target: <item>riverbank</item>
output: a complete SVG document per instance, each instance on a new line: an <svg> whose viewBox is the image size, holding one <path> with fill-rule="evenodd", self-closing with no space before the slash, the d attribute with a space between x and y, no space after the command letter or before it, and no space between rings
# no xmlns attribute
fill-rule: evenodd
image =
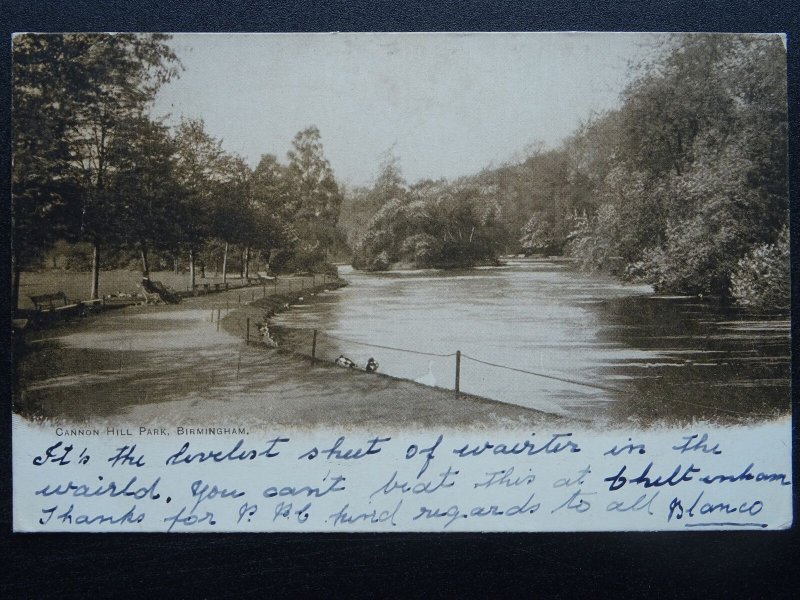
<svg viewBox="0 0 800 600"><path fill-rule="evenodd" d="M59 424L91 424L97 427L131 425L135 427L241 427L254 432L286 427L299 428L335 427L345 430L353 428L409 429L449 427L463 429L527 428L566 421L537 411L468 396L455 399L453 392L310 361L294 354L276 350L257 342L255 324L270 309L277 310L314 291L312 277L284 277L276 288L253 287L248 295L238 290L190 298L172 306L131 306L78 321L60 323L25 340L25 353L20 356L13 410L29 420L55 426ZM251 315L251 344L247 345L243 326Z"/></svg>

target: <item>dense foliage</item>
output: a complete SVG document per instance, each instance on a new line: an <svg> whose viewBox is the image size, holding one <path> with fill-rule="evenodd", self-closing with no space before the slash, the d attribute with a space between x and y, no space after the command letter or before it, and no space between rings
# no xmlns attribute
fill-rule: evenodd
<svg viewBox="0 0 800 600"><path fill-rule="evenodd" d="M469 266L495 260L507 235L499 219L500 208L487 191L476 185L426 181L407 187L400 176L394 161L386 165L372 193L367 195L367 201L380 206L367 224L366 233L356 241L353 262L354 267L370 270L384 270L394 266L434 267L443 268Z"/></svg>
<svg viewBox="0 0 800 600"><path fill-rule="evenodd" d="M146 276L152 263L189 263L189 285L195 285L196 268L205 269L206 263L221 266L224 278L229 262L236 262L245 277L254 258L273 268L312 268L323 262L338 233L335 227L342 197L323 150L319 131L313 126L297 134L284 167L272 156L265 156L253 172L241 157L223 151L220 141L207 134L203 120L184 120L173 130L149 117L149 111L159 87L178 75L181 65L167 44L169 36L154 34L23 34L13 38L13 156L12 189L13 227L13 302L17 305L20 271L48 262L68 268L92 267L91 297L97 297L100 270L105 267L128 265L135 256Z"/></svg>
<svg viewBox="0 0 800 600"><path fill-rule="evenodd" d="M769 308L788 309L791 297L790 280L790 252L788 227L785 227L775 244L762 244L756 247L737 263L737 267L731 277L733 295L739 304L756 308Z"/></svg>
<svg viewBox="0 0 800 600"><path fill-rule="evenodd" d="M507 252L533 254L567 254L586 270L601 270L653 284L657 290L708 295L750 303L787 304L788 278L774 277L755 283L767 271L766 262L780 261L781 235L788 222L786 49L778 36L695 34L673 36L650 61L636 67L634 78L622 95L619 108L588 120L558 148L533 150L524 161L485 171L449 184L444 182L407 187L397 182L398 165L388 163L371 190L353 190L345 201L348 211L346 234L357 246L355 265L375 269L406 262L420 266L468 265Z"/></svg>
<svg viewBox="0 0 800 600"><path fill-rule="evenodd" d="M622 262L626 275L650 282L659 290L716 295L727 299L733 291L731 279L741 260L757 246L775 244L788 219L787 162L787 124L785 50L778 37L684 36L660 60L642 69L641 75L626 90L620 110L598 121L612 132L611 159L604 158L599 170L604 175L592 189L593 206L571 231L567 250L589 267L602 268L609 260Z"/></svg>

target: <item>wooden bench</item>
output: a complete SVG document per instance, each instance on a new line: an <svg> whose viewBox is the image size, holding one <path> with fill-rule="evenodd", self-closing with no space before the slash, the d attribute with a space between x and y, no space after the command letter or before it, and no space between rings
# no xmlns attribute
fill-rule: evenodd
<svg viewBox="0 0 800 600"><path fill-rule="evenodd" d="M85 316L87 310L94 306L101 305L104 301L101 299L97 299L75 302L70 302L63 290L55 293L49 294L33 295L29 296L34 305L35 311L41 316L56 314L67 314L73 311L80 316Z"/></svg>
<svg viewBox="0 0 800 600"><path fill-rule="evenodd" d="M71 303L63 291L50 294L31 295L30 298L34 305L34 309L39 313L43 315L48 313L55 314L65 313L71 311L79 311L80 307L80 303Z"/></svg>
<svg viewBox="0 0 800 600"><path fill-rule="evenodd" d="M226 281L226 283L201 283L195 284L195 290L202 293L207 294L211 292L217 292L227 290L229 289L229 285Z"/></svg>

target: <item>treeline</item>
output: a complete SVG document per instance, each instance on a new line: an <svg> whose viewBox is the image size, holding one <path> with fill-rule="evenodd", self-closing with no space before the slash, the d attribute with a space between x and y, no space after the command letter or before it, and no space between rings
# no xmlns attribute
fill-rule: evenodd
<svg viewBox="0 0 800 600"><path fill-rule="evenodd" d="M342 224L353 251L353 266L360 269L373 270L385 270L394 267L435 267L446 268L494 262L501 249L507 234L499 220L500 207L484 189L477 185L465 184L450 184L445 181L422 181L410 186L403 180L395 156L389 155L373 188L369 190L355 190L347 195L343 207Z"/></svg>
<svg viewBox="0 0 800 600"><path fill-rule="evenodd" d="M628 279L649 282L659 291L712 295L746 304L765 306L789 306L786 50L778 36L696 34L673 36L655 58L636 67L636 75L622 95L619 109L592 118L556 149L532 152L524 162L487 170L449 184L442 182L405 186L390 160L372 189L357 191L345 200L362 219L351 216L342 223L357 248L356 263L366 268L383 268L386 263L409 261L419 266L433 266L489 260L501 252L569 255L584 269L609 271Z"/></svg>
<svg viewBox="0 0 800 600"><path fill-rule="evenodd" d="M17 306L20 271L41 264L44 256L62 246L91 248L92 298L97 297L101 267L137 259L146 277L152 261L188 263L188 284L194 286L197 269L210 265L221 266L224 275L233 253L245 277L254 259L276 271L325 268L324 260L339 236L336 227L342 196L322 148L319 131L313 126L296 134L284 165L271 155L265 155L253 171L240 156L223 151L220 141L205 132L203 120L184 119L174 129L149 117L149 109L160 87L178 75L182 67L167 43L170 37L157 34L24 34L13 38L13 92L12 243L13 303Z"/></svg>

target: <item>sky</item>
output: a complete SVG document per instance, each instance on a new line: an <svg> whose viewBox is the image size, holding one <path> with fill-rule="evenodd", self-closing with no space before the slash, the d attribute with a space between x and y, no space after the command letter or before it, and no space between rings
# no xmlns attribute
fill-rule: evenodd
<svg viewBox="0 0 800 600"><path fill-rule="evenodd" d="M179 77L161 88L152 113L176 124L181 117L203 118L208 133L221 140L225 150L242 155L253 168L263 154L274 154L284 163L294 134L314 124L320 129L325 154L338 180L352 185L370 185L389 149L398 157L404 177L410 182L425 178L454 178L520 158L534 144L555 147L593 114L618 106L619 95L632 75L627 65L652 52L652 34L587 33L337 34L175 34L170 44L185 68Z"/></svg>

